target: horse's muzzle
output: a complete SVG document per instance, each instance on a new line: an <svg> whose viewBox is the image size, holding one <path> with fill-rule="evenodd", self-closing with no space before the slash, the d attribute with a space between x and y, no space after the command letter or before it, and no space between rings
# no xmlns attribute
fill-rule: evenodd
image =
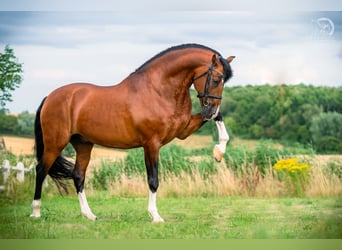
<svg viewBox="0 0 342 250"><path fill-rule="evenodd" d="M211 120L216 118L219 112L220 106L210 105L206 105L202 107L201 115L204 120Z"/></svg>

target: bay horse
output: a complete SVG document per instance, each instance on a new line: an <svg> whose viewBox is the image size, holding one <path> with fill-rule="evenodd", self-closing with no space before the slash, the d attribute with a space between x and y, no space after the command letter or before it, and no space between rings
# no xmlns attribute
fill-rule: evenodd
<svg viewBox="0 0 342 250"><path fill-rule="evenodd" d="M229 138L219 113L220 106L224 84L232 75L230 64L234 57L223 58L217 51L202 45L194 44L186 44L169 48L150 59L117 85L109 86L100 86L84 83L74 83L60 87L49 94L42 102L37 111L35 121L35 145L37 162L35 191L32 206L33 210L31 217L40 218L42 184L46 176L50 175L62 189L67 189L63 179L73 179L80 205L82 215L92 220L98 219L92 212L88 204L84 188L85 176L91 153L94 144L114 148L127 149L139 147L143 147L149 192L148 211L154 223L164 222L163 218L159 215L156 204L156 193L159 185L158 178L158 160L160 148L175 138L185 139L209 120L216 120L221 144L215 146L214 152L216 159L220 159ZM192 103L190 97L190 88L193 84L197 92L202 111L198 114L192 114ZM76 152L76 162L72 163L61 156L61 152L70 141Z"/></svg>

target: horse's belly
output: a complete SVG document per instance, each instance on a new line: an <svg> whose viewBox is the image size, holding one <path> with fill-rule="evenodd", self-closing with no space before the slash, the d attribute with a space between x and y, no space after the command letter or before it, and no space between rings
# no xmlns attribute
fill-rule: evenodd
<svg viewBox="0 0 342 250"><path fill-rule="evenodd" d="M102 135L85 135L84 137L89 141L95 144L96 144L107 147L125 149L133 148L141 146L141 144L136 137L128 137L120 136L120 134L115 135L111 134L107 134L107 136L104 132Z"/></svg>

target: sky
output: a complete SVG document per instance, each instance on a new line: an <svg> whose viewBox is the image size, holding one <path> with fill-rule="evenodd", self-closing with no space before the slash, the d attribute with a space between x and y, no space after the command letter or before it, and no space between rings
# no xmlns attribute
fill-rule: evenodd
<svg viewBox="0 0 342 250"><path fill-rule="evenodd" d="M155 54L172 46L187 43L199 43L213 48L226 57L233 55L237 57L231 64L235 76L226 85L226 86L272 84L294 84L303 83L318 86L342 86L342 6L334 1L326 1L329 5L323 5L317 1L310 1L310 5L295 4L292 0L286 1L293 4L286 8L274 7L275 1L261 1L261 8L254 9L239 5L232 7L217 8L220 1L198 6L189 4L199 1L163 1L164 5L154 5L152 0L145 2L140 0L138 6L130 9L129 0L124 6L102 5L90 6L87 1L82 1L83 5L49 4L44 1L35 0L28 4L14 5L19 1L14 0L5 4L0 1L0 50L2 54L7 43L13 48L16 56L23 65L23 81L19 89L13 92L13 102L6 106L13 114L25 111L34 112L43 98L56 88L72 82L88 82L100 85L112 85L118 83ZM181 2L189 3L182 7Z"/></svg>

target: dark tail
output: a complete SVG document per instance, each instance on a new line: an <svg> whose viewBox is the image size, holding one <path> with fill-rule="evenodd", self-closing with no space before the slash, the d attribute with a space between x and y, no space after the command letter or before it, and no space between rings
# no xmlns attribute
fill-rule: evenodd
<svg viewBox="0 0 342 250"><path fill-rule="evenodd" d="M63 193L63 191L68 194L68 183L64 181L67 179L72 179L72 172L75 165L61 156L59 155L49 170L48 175L53 179L57 186L60 192ZM41 161L43 156L44 151L44 147L43 136L40 117L42 107L43 107L46 98L44 98L38 109L36 113L35 122L35 126L34 130L35 134L35 143L36 157L39 164L37 165L36 170L37 175L41 176L44 175L44 167Z"/></svg>

